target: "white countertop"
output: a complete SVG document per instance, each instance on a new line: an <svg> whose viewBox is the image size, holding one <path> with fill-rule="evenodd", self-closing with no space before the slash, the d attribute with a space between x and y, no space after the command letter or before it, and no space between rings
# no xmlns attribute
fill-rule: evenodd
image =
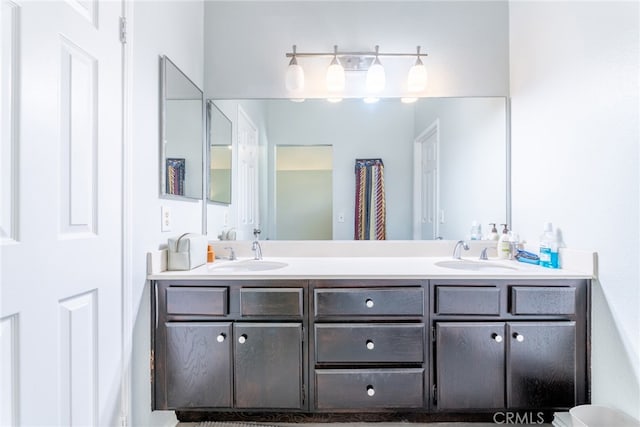
<svg viewBox="0 0 640 427"><path fill-rule="evenodd" d="M236 270L234 266L241 266L245 263L251 263L250 258L242 257L235 261L221 260L206 264L188 271L164 271L150 266L148 280L212 280L217 279L232 280L255 279L589 279L595 276L594 269L550 269L517 261L492 259L481 261L476 257L463 257L463 261L472 262L475 266L482 264L477 270L458 269L436 265L440 262L456 262L450 257L323 257L265 257L263 261L267 263L282 263L287 265L282 267L268 270L248 271L242 268ZM150 253L149 264L153 261Z"/></svg>

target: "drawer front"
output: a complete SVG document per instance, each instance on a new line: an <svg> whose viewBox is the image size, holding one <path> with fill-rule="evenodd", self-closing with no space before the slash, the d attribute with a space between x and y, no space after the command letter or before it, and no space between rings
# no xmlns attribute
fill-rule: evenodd
<svg viewBox="0 0 640 427"><path fill-rule="evenodd" d="M315 371L316 389L316 409L366 409L389 408L419 408L424 406L424 389L423 385L424 369L414 368L416 369L394 369L348 370L328 369Z"/></svg>
<svg viewBox="0 0 640 427"><path fill-rule="evenodd" d="M228 312L228 289L224 287L170 287L166 289L166 307L168 315L226 315Z"/></svg>
<svg viewBox="0 0 640 427"><path fill-rule="evenodd" d="M360 324L315 324L316 363L365 362L422 362L424 358L424 324L388 324L382 325Z"/></svg>
<svg viewBox="0 0 640 427"><path fill-rule="evenodd" d="M422 288L386 288L382 289L368 288L345 288L343 289L316 289L314 294L315 310L315 317L346 316L423 316L424 297Z"/></svg>
<svg viewBox="0 0 640 427"><path fill-rule="evenodd" d="M549 314L547 315L559 314L568 315L575 314L576 302L576 288L572 287L537 287L513 286L511 289L511 313L523 315L528 314Z"/></svg>
<svg viewBox="0 0 640 427"><path fill-rule="evenodd" d="M299 288L242 288L240 291L240 311L242 316L280 316L300 318L303 316L303 289Z"/></svg>
<svg viewBox="0 0 640 427"><path fill-rule="evenodd" d="M494 287L464 286L437 286L435 293L435 311L437 314L468 315L500 315L500 288Z"/></svg>

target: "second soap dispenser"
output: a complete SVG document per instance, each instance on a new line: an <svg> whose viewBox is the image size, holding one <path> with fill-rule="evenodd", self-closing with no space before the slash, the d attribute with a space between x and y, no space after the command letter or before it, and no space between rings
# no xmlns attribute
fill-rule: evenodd
<svg viewBox="0 0 640 427"><path fill-rule="evenodd" d="M499 238L497 245L497 254L499 259L510 259L511 248L509 232L508 225L506 224L501 224L503 227L502 233Z"/></svg>

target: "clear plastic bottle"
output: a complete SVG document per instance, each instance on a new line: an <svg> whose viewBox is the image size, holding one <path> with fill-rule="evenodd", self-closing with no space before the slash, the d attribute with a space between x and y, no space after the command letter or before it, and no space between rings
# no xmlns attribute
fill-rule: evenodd
<svg viewBox="0 0 640 427"><path fill-rule="evenodd" d="M540 238L540 250L539 248L540 265L549 268L559 268L558 249L559 245L556 231L555 233L551 222L544 223L543 232Z"/></svg>
<svg viewBox="0 0 640 427"><path fill-rule="evenodd" d="M479 222L475 220L472 223L470 231L470 240L482 240L482 235L481 226Z"/></svg>

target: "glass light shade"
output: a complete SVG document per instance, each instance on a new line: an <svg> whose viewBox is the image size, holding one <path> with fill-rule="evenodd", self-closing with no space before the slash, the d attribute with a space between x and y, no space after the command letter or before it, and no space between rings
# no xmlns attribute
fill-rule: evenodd
<svg viewBox="0 0 640 427"><path fill-rule="evenodd" d="M301 66L292 60L291 64L288 67L285 80L287 91L297 92L304 90L305 81L304 72Z"/></svg>
<svg viewBox="0 0 640 427"><path fill-rule="evenodd" d="M344 90L345 86L345 72L343 67L339 63L335 56L327 70L326 77L326 84L328 91L333 92L339 92Z"/></svg>
<svg viewBox="0 0 640 427"><path fill-rule="evenodd" d="M386 82L386 78L384 68L380 62L376 57L376 59L367 72L366 81L366 86L369 93L378 93L384 90Z"/></svg>
<svg viewBox="0 0 640 427"><path fill-rule="evenodd" d="M419 92L423 91L426 87L427 81L427 71L425 66L419 58L415 65L410 68L407 80L407 85L409 92Z"/></svg>

